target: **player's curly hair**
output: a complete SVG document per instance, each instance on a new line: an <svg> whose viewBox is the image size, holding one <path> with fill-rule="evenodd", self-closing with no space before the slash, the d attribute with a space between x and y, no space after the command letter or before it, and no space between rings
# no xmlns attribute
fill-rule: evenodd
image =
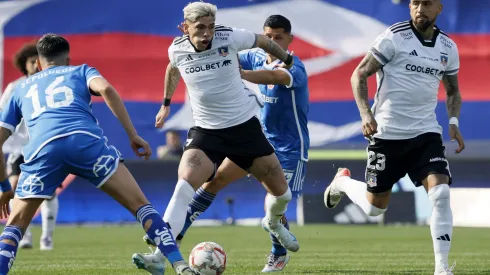
<svg viewBox="0 0 490 275"><path fill-rule="evenodd" d="M32 43L24 44L20 50L15 54L14 59L14 66L21 72L25 75L29 74L28 73L26 67L26 63L28 58L35 56L38 56L38 54L35 41Z"/></svg>

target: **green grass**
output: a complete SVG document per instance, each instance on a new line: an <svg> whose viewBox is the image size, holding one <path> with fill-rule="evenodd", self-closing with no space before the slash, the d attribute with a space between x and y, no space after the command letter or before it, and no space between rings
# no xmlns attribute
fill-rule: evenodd
<svg viewBox="0 0 490 275"><path fill-rule="evenodd" d="M315 225L303 227L292 227L301 244L300 251L292 254L291 261L282 274L433 274L433 249L428 227L388 227L366 226L325 226ZM39 228L34 228L35 246L33 250L20 250L11 274L16 275L30 274L43 275L79 274L90 275L108 274L129 275L148 274L136 269L131 263L131 253L148 251L142 240L142 230L135 226L112 227L57 227L55 234L55 251L43 252L38 250ZM223 246L228 256L228 265L225 274L259 274L271 245L267 235L260 227L197 227L190 230L181 248L185 259L193 246L202 241L214 241ZM454 239L450 261L457 261L456 274L490 274L490 231L486 229L456 228L454 232ZM175 274L169 268L166 274Z"/></svg>

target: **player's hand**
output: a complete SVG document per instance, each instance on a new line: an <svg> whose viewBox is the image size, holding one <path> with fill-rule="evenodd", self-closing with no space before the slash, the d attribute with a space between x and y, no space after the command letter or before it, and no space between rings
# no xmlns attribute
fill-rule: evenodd
<svg viewBox="0 0 490 275"><path fill-rule="evenodd" d="M291 64L289 66L287 65L283 62L279 63L281 64L277 64L273 67L276 68L283 68L287 70L289 70L294 64L294 59L293 57ZM290 55L294 57L294 52L293 50L290 54Z"/></svg>
<svg viewBox="0 0 490 275"><path fill-rule="evenodd" d="M132 137L130 141L131 143L131 147L135 153L138 157L142 157L146 160L148 160L152 153L151 149L148 143L143 139L139 136L135 135L137 136Z"/></svg>
<svg viewBox="0 0 490 275"><path fill-rule="evenodd" d="M189 33L185 31L184 27L184 23L182 22L181 24L176 27L185 35L186 34L187 34Z"/></svg>
<svg viewBox="0 0 490 275"><path fill-rule="evenodd" d="M450 124L449 127L449 134L452 142L457 141L459 146L458 147L454 152L458 154L461 153L465 148L464 140L461 134L458 126L453 124Z"/></svg>
<svg viewBox="0 0 490 275"><path fill-rule="evenodd" d="M155 126L157 128L161 128L164 126L164 122L165 120L168 116L170 112L170 106L164 106L162 105L156 117L156 121Z"/></svg>
<svg viewBox="0 0 490 275"><path fill-rule="evenodd" d="M10 200L14 198L14 194L13 190L10 190L6 192L2 192L0 195L0 217L1 219L8 218L8 217L10 214L9 204Z"/></svg>
<svg viewBox="0 0 490 275"><path fill-rule="evenodd" d="M373 136L373 135L377 133L377 123L372 113L370 112L362 116L362 131L364 136L369 138Z"/></svg>

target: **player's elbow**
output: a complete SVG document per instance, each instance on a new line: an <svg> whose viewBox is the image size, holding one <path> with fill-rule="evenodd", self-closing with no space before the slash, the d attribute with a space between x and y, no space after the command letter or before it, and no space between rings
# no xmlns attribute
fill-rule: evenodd
<svg viewBox="0 0 490 275"><path fill-rule="evenodd" d="M274 74L273 81L274 84L278 84L283 85L290 86L292 78L291 77L289 74L283 71L280 71L276 74Z"/></svg>
<svg viewBox="0 0 490 275"><path fill-rule="evenodd" d="M359 67L355 69L351 76L351 80L350 78L352 84L356 84L363 80L364 79L366 79L366 73L364 69Z"/></svg>

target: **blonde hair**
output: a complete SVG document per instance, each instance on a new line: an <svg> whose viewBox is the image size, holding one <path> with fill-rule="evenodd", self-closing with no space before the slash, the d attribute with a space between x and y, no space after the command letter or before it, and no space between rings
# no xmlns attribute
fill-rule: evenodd
<svg viewBox="0 0 490 275"><path fill-rule="evenodd" d="M200 1L196 2L192 2L187 5L183 10L184 14L184 19L187 20L192 23L196 22L199 18L210 16L214 18L216 18L217 7L211 3L207 3Z"/></svg>

